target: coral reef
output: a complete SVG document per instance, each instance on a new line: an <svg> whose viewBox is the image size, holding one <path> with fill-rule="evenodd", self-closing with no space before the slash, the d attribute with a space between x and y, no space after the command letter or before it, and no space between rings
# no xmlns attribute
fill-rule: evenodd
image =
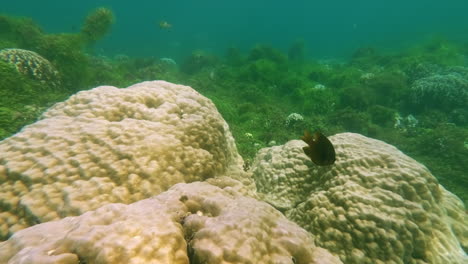
<svg viewBox="0 0 468 264"><path fill-rule="evenodd" d="M465 263L468 244L466 213L461 200L443 188L426 168L388 144L356 134L344 133L329 137L337 152L334 166L315 166L302 149L306 144L295 139L284 145L261 149L251 167L248 159L243 162L238 153L229 128L211 101L189 87L161 81L139 83L124 89L108 86L103 86L80 92L47 110L38 121L0 143L0 235L6 242L0 243L0 261L15 263L35 259L44 263L111 262L119 261L141 263L156 262L195 263L340 263L339 257L343 263ZM289 136L284 133L286 114L271 106L244 104L245 110L249 107L268 114L250 119L251 110L246 114L253 132L242 130L244 143L254 150L279 138L283 140ZM363 113L344 109L339 120L360 118ZM226 104L219 104L220 109L233 117L241 114ZM393 112L386 108L374 118L384 120ZM314 126L319 127L321 122L303 115L303 124L313 120ZM11 114L8 109L0 109L0 117ZM300 225L304 230L287 220L285 216ZM264 133L258 133L258 126Z"/></svg>
<svg viewBox="0 0 468 264"><path fill-rule="evenodd" d="M152 198L143 200L130 205L110 204L77 217L71 217L34 226L18 232L7 241L0 244L0 263L23 263L27 261L50 263L178 263L255 263L338 264L342 262L323 248L316 247L310 234L292 222L287 220L282 214L267 204L245 196L231 188L236 185L234 180L223 181L222 188L205 183L176 184L170 190Z"/></svg>
<svg viewBox="0 0 468 264"><path fill-rule="evenodd" d="M347 263L458 263L466 259L466 214L460 201L442 188L439 183L468 203L467 151L468 133L467 83L468 77L467 59L468 49L438 38L408 49L384 52L372 47L359 49L349 61L334 59L311 60L305 57L304 42L294 42L287 53L266 45L258 45L246 53L231 47L224 58L204 51L195 51L186 58L176 57L179 66L169 59L156 59L168 55L157 49L152 57L102 56L92 49L98 40L110 32L114 17L109 9L99 8L89 13L80 31L49 34L30 19L0 15L0 49L22 49L37 53L60 72L62 89L52 89L55 85L23 73L9 60L0 60L0 139L19 133L0 143L0 239L6 239L21 229L42 222L79 214L118 202L128 204L162 192L179 182L205 181L229 191L241 189L244 196L264 199L308 230L316 244L327 248ZM305 129L323 131L327 134L355 132L388 142L427 167L432 173L388 145L355 135L342 134L332 137L341 153L336 165L328 170L318 169L303 155L302 144L294 141L261 151L256 163L251 162L260 148L284 143L301 135ZM212 104L177 85L146 83L132 89L102 87L74 95L71 99L54 107L36 122L43 110L79 91L103 84L121 87L156 78L189 85L212 100L230 127L220 118ZM212 261L191 246L182 255L194 262ZM223 184L220 174L241 180L244 184ZM131 249L134 240L119 237L121 247ZM290 113L301 113L302 120L286 122ZM251 167L257 182L258 193L249 178ZM14 260L32 253L23 247ZM237 156L231 131L244 161ZM93 261L93 257L81 260L81 252L77 262ZM116 210L131 206L111 205ZM287 257L285 263L298 262ZM100 245L92 244L100 252Z"/></svg>
<svg viewBox="0 0 468 264"><path fill-rule="evenodd" d="M302 150L306 143L295 140L281 146L277 146L261 150L252 166L253 176L256 182L260 197L285 212L288 218L299 224L314 235L316 244L338 255L344 263L465 263L468 258L464 252L468 245L468 233L467 216L462 202L455 196L444 189L424 166L400 152L394 147L383 142L352 133L344 133L329 137L336 149L336 161L334 166L314 166Z"/></svg>
<svg viewBox="0 0 468 264"><path fill-rule="evenodd" d="M230 170L242 171L242 162L226 122L220 116L212 102L189 87L161 81L139 83L126 89L104 86L78 93L62 103L57 104L42 115L40 121L24 128L20 133L0 142L0 209L0 237L5 238L18 230L31 225L72 215L78 215L111 202L131 203L162 192L178 182L190 182L222 175Z"/></svg>

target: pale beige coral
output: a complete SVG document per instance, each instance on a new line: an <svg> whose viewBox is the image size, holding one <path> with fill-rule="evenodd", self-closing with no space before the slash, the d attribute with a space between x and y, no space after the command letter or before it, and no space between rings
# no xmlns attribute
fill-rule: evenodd
<svg viewBox="0 0 468 264"><path fill-rule="evenodd" d="M290 141L285 144L280 146L273 146L269 148L263 148L258 152L251 169L253 173L252 174L257 186L258 194L262 200L266 201L273 205L277 208L282 210L291 209L295 204L304 200L308 195L308 190L312 188L311 182L309 178L310 172L310 158L304 155L302 148L304 145L299 141ZM299 191L291 191L293 190L301 190ZM286 152L288 155L284 155Z"/></svg>
<svg viewBox="0 0 468 264"><path fill-rule="evenodd" d="M468 258L464 251L468 241L468 224L465 209L460 200L441 186L427 168L405 155L394 147L383 142L352 133L344 133L329 137L336 149L336 163L331 166L315 166L301 149L306 145L300 140L291 141L284 145L261 150L253 166L253 175L263 198L270 203L283 209L289 218L299 224L314 235L316 244L338 255L344 263L461 263L468 263Z"/></svg>
<svg viewBox="0 0 468 264"><path fill-rule="evenodd" d="M143 200L130 205L110 204L77 217L70 217L57 221L40 224L15 233L9 240L0 244L0 263L21 263L127 263L135 264L140 263L212 263L227 263L324 264L343 263L324 249L315 246L311 237L306 231L287 219L279 212L267 204L244 196L229 187L237 185L234 180L224 181L224 189L205 183L177 184L168 191L153 198Z"/></svg>
<svg viewBox="0 0 468 264"><path fill-rule="evenodd" d="M0 239L5 238L15 231L36 223L54 220L96 209L107 203L131 203L165 191L176 183L203 180L229 172L242 170L242 160L238 154L228 126L217 111L213 103L188 86L177 85L162 81L140 83L124 89L106 86L80 92L61 103L57 104L44 113L41 120L24 128L21 132L0 142ZM239 179L244 176L237 173Z"/></svg>

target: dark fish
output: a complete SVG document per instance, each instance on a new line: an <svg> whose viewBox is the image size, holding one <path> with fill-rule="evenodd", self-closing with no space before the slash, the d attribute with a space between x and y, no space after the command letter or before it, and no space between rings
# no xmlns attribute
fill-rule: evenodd
<svg viewBox="0 0 468 264"><path fill-rule="evenodd" d="M312 136L308 131L304 131L304 135L301 139L309 145L302 148L305 153L316 165L323 166L330 165L334 164L335 160L335 151L333 146L326 136L319 132L315 132Z"/></svg>

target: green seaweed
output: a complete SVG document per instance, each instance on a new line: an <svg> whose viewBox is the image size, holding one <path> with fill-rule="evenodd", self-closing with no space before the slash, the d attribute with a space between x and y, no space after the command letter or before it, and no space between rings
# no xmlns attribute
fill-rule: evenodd
<svg viewBox="0 0 468 264"><path fill-rule="evenodd" d="M202 70L210 67L214 67L218 62L219 61L218 57L205 51L200 50L196 50L191 53L183 62L181 66L181 71L188 74L194 74Z"/></svg>
<svg viewBox="0 0 468 264"><path fill-rule="evenodd" d="M305 41L301 39L294 41L288 50L288 57L289 61L297 63L302 63L305 61L306 51L305 45Z"/></svg>
<svg viewBox="0 0 468 264"><path fill-rule="evenodd" d="M19 131L22 127L35 121L45 108L58 101L64 100L67 95L52 91L44 84L36 80L31 79L21 74L11 65L0 60L0 135L0 139L5 138Z"/></svg>
<svg viewBox="0 0 468 264"><path fill-rule="evenodd" d="M81 28L80 34L88 44L93 44L97 41L101 39L108 34L111 28L115 21L115 17L113 13L109 8L103 7L99 7L89 13L86 18Z"/></svg>
<svg viewBox="0 0 468 264"><path fill-rule="evenodd" d="M4 15L0 15L0 48L20 48L27 49L36 46L40 42L43 35L43 31L31 18L21 17L16 17Z"/></svg>

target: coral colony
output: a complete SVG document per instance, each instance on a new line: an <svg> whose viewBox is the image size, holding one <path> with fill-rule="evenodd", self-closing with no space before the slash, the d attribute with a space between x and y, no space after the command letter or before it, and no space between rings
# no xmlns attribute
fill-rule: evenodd
<svg viewBox="0 0 468 264"><path fill-rule="evenodd" d="M49 33L29 18L0 15L0 263L169 263L173 264L204 263L373 264L377 263L468 264L467 174L468 124L468 50L466 44L436 38L388 53L372 47L362 47L342 59L319 59L305 52L311 44L301 40L292 41L289 49L282 51L268 44L256 44L248 49L231 46L222 54L207 48L170 42L171 49L187 48L186 54L167 54L155 47L149 56L136 57L130 54L108 54L99 45L117 24L114 11L102 7L89 11L82 24L69 32ZM181 16L176 18L157 17L149 24L161 45L184 27Z"/></svg>

